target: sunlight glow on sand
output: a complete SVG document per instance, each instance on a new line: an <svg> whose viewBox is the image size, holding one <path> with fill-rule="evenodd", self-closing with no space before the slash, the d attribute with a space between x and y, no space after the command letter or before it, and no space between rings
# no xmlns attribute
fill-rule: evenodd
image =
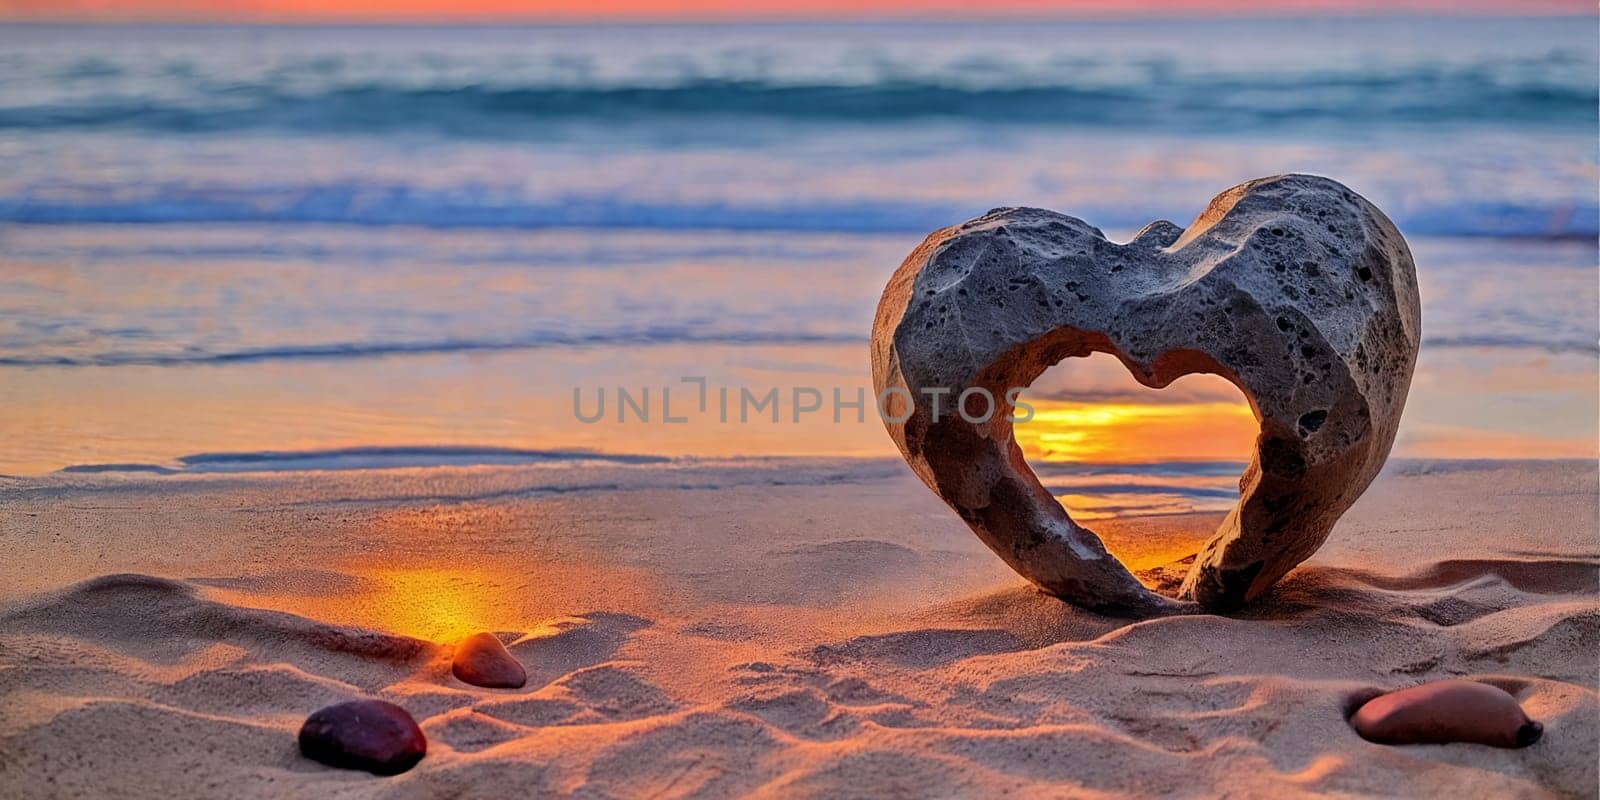
<svg viewBox="0 0 1600 800"><path fill-rule="evenodd" d="M348 582L333 590L307 591L295 587L291 578L272 577L264 585L242 590L218 588L209 590L222 602L291 613L339 625L351 625L448 644L477 631L520 630L528 626L516 612L508 586L515 586L512 575L478 567L409 566L343 567L335 574Z"/></svg>
<svg viewBox="0 0 1600 800"><path fill-rule="evenodd" d="M515 632L532 635L550 634L555 622L623 598L640 603L659 603L659 577L631 567L595 563L589 554L553 548L547 535L539 532L544 513L510 517L502 505L448 504L390 508L373 514L335 545L338 559L317 562L314 568L266 573L239 587L208 588L221 600L239 605L283 611L339 625L353 625L448 645L476 632Z"/></svg>
<svg viewBox="0 0 1600 800"><path fill-rule="evenodd" d="M372 621L377 628L440 642L451 642L476 631L491 629L496 617L497 582L485 574L440 568L419 567L380 569L367 575L374 583L374 590L367 598L380 618Z"/></svg>

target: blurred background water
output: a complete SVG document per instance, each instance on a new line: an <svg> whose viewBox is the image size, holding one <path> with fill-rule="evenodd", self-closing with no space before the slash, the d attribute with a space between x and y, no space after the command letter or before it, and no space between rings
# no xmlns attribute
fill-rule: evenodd
<svg viewBox="0 0 1600 800"><path fill-rule="evenodd" d="M1002 205L1042 205L1084 218L1117 238L1158 217L1186 224L1214 193L1248 178L1297 170L1334 176L1380 205L1411 240L1424 290L1424 352L1397 453L1420 456L1594 456L1597 436L1597 79L1600 51L1594 19L1376 19L1065 23L521 27L515 28L0 26L0 472L18 475L107 462L175 468L287 464L259 452L385 453L386 464L565 455L572 449L667 455L893 455L878 422L830 417L765 424L576 422L572 388L663 386L696 375L716 386L857 388L867 384L866 335L887 274L927 232ZM1052 414L1023 441L1037 460L1146 467L1058 469L1059 491L1089 513L1224 507L1254 427L1231 385L1193 377L1162 393L1140 393L1116 365L1092 358L1048 372L1033 394ZM179 459L197 453L255 453L246 461Z"/></svg>

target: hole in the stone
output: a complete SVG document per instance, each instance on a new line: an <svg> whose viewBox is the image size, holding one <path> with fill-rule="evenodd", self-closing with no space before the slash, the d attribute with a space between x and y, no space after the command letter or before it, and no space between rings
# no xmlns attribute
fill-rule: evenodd
<svg viewBox="0 0 1600 800"><path fill-rule="evenodd" d="M1302 415L1298 421L1298 425L1301 431L1308 434L1318 431L1327 418L1327 410L1316 410Z"/></svg>
<svg viewBox="0 0 1600 800"><path fill-rule="evenodd" d="M1224 377L1206 374L1185 375L1159 391L1139 384L1115 356L1097 352L1086 358L1070 358L1046 370L1019 398L1034 408L1034 418L1014 425L1013 433L1038 478L1076 521L1093 529L1117 558L1151 588L1171 590L1187 568L1186 562L1213 533L1224 515L1237 501L1239 476L1250 459L1259 425L1241 391Z"/></svg>

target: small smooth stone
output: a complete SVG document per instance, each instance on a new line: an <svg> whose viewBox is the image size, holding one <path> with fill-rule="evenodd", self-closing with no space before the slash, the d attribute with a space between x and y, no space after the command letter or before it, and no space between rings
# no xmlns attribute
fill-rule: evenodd
<svg viewBox="0 0 1600 800"><path fill-rule="evenodd" d="M466 683L487 688L522 688L526 682L526 672L524 667L504 646L496 636L486 632L481 632L465 638L457 645L452 663L452 672L457 678Z"/></svg>
<svg viewBox="0 0 1600 800"><path fill-rule="evenodd" d="M1499 688L1474 681L1454 679L1429 683L1378 696L1360 707L1351 720L1352 727L1365 739L1382 744L1420 744L1475 743L1505 748L1527 747L1540 739L1543 729L1540 723L1529 720L1514 697Z"/></svg>
<svg viewBox="0 0 1600 800"><path fill-rule="evenodd" d="M298 740L301 753L308 758L333 767L362 770L380 775L392 775L404 772L419 762L426 754L427 742L425 735L410 714L400 707L383 701L369 699L345 702L325 707L311 714L300 729Z"/></svg>

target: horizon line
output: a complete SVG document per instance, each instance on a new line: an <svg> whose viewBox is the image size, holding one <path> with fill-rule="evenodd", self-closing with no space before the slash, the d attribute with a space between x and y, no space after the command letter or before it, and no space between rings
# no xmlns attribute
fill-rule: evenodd
<svg viewBox="0 0 1600 800"><path fill-rule="evenodd" d="M728 13L710 10L669 15L587 13L498 13L458 14L425 12L406 14L100 14L0 13L0 26L121 27L131 26L172 27L522 27L751 25L1000 24L1148 22L1405 20L1410 19L1600 19L1600 8L1566 8L1557 3L1504 7L1470 4L1426 8L1405 4L1335 7L1286 5L1273 8L1208 9L1197 5L1170 9L1145 7L1060 9L1047 12L1029 8L993 9L977 12L950 8L931 13L887 10L874 13L828 15L822 12Z"/></svg>
<svg viewBox="0 0 1600 800"><path fill-rule="evenodd" d="M1455 10L1429 12L1413 10L1389 12L1378 10L1306 13L1291 9L1281 13L1207 14L1116 14L936 16L904 15L833 17L767 15L738 17L721 15L664 17L603 16L397 17L359 18L314 17L96 18L0 17L0 27L144 27L195 28L218 27L300 28L419 28L658 27L804 25L827 26L1009 24L1087 24L1149 22L1196 23L1297 21L1308 22L1370 20L1600 20L1600 8L1594 13Z"/></svg>

